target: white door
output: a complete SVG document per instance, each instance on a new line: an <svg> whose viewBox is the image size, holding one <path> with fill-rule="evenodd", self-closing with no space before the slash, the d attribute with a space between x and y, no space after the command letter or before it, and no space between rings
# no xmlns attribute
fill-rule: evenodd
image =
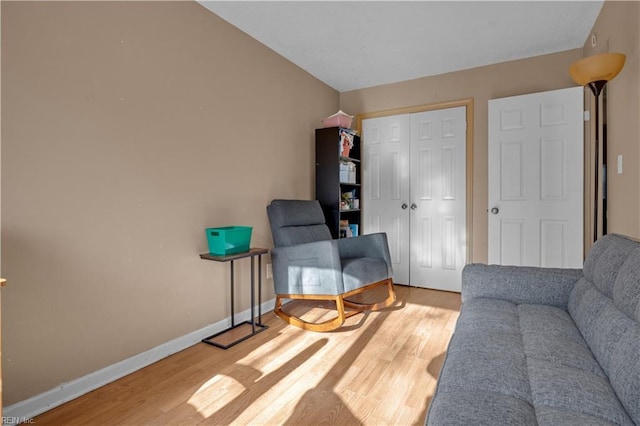
<svg viewBox="0 0 640 426"><path fill-rule="evenodd" d="M410 168L409 160L410 132L410 114L400 115L362 120L363 142L363 198L362 202L363 216L363 229L365 233L386 232L388 240L395 282L410 285L409 272L409 218L408 211Z"/></svg>
<svg viewBox="0 0 640 426"><path fill-rule="evenodd" d="M411 212L410 231L410 276L412 285L451 291L461 291L461 272L466 260L466 107L458 107L411 114L411 161L410 204Z"/></svg>
<svg viewBox="0 0 640 426"><path fill-rule="evenodd" d="M492 100L489 101L489 224L489 263L511 265L520 265L550 267L583 267L583 87L572 88Z"/></svg>
<svg viewBox="0 0 640 426"><path fill-rule="evenodd" d="M460 272L465 263L466 243L466 107L458 107L441 110L368 119L363 120L363 220L365 233L387 232L394 271L394 282L403 284L454 291L460 291Z"/></svg>

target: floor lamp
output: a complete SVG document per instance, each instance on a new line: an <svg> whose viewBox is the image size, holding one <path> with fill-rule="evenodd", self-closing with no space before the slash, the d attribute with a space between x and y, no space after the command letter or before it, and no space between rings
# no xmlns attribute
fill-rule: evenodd
<svg viewBox="0 0 640 426"><path fill-rule="evenodd" d="M599 118L599 96L607 82L615 78L622 69L626 59L626 55L619 53L603 53L584 58L573 63L569 70L570 75L576 83L582 86L588 86L594 95L596 104L595 111L595 152L594 201L593 224L593 241L595 242L598 237L598 211L600 199L599 194L599 172L600 164L599 152L600 148L599 137L599 131L600 127ZM603 216L607 213L603 211Z"/></svg>

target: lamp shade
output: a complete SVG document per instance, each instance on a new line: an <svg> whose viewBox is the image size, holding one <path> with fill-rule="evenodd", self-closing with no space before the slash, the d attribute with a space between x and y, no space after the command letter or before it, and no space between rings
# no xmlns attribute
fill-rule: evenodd
<svg viewBox="0 0 640 426"><path fill-rule="evenodd" d="M575 62L570 67L569 72L573 80L579 85L584 86L597 81L607 82L616 77L623 67L626 59L626 55L619 53L603 53L584 58Z"/></svg>

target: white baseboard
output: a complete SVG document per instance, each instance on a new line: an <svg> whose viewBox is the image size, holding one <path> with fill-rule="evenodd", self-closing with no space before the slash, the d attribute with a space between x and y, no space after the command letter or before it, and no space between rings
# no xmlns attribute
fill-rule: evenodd
<svg viewBox="0 0 640 426"><path fill-rule="evenodd" d="M196 344L206 337L221 331L229 327L231 323L231 317L227 318L205 327L177 338L134 356L84 376L28 399L3 408L3 424L13 426L20 423L33 423L32 419L38 415L145 367L162 359ZM235 315L236 324L251 319L250 308ZM275 298L261 304L262 313L272 311L275 303Z"/></svg>

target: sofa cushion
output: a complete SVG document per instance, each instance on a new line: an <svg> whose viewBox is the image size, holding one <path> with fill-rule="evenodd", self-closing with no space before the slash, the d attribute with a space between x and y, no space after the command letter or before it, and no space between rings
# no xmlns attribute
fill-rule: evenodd
<svg viewBox="0 0 640 426"><path fill-rule="evenodd" d="M615 348L611 359L609 379L613 386L618 397L636 424L640 424L640 331L636 322L635 327L627 331L621 338Z"/></svg>
<svg viewBox="0 0 640 426"><path fill-rule="evenodd" d="M612 387L629 415L634 422L640 423L640 327L638 310L640 295L640 243L615 235L608 235L597 241L585 262L585 277L578 282L570 295L568 309L577 326L604 372L608 377Z"/></svg>
<svg viewBox="0 0 640 426"><path fill-rule="evenodd" d="M615 306L632 319L636 321L640 321L640 246L631 253L618 272L615 284L613 288L613 299Z"/></svg>
<svg viewBox="0 0 640 426"><path fill-rule="evenodd" d="M610 423L622 425L632 425L631 420L620 403L605 374L567 312L551 306L539 305L519 305L518 310L533 402L537 414L542 410L546 410L546 420L551 424L563 424L564 417L576 417L582 419L587 423ZM538 418L538 424L544 424L542 420Z"/></svg>
<svg viewBox="0 0 640 426"><path fill-rule="evenodd" d="M615 234L611 234L603 237L593 245L584 264L583 271L584 277L591 282L607 297L612 298L614 285L619 271L631 252L638 248L638 243L627 238Z"/></svg>
<svg viewBox="0 0 640 426"><path fill-rule="evenodd" d="M588 426L618 426L618 423L609 422L601 418L562 409L545 406L536 409L536 417L539 425L565 425Z"/></svg>
<svg viewBox="0 0 640 426"><path fill-rule="evenodd" d="M436 395L429 408L429 425L457 424L494 425L497 419L506 424L535 424L535 412L532 403L524 349L520 332L519 318L516 304L504 300L475 298L464 303L452 338L449 345L438 383Z"/></svg>
<svg viewBox="0 0 640 426"><path fill-rule="evenodd" d="M523 342L526 354L529 359L533 359L553 365L561 365L569 368L583 370L607 380L607 377L594 357L572 319L566 311L545 305L520 305L518 308Z"/></svg>
<svg viewBox="0 0 640 426"><path fill-rule="evenodd" d="M462 299L463 303L472 298L486 298L506 300L518 304L543 304L566 308L570 293L576 281L583 276L582 269L543 268L497 265L469 264L464 267L462 277Z"/></svg>
<svg viewBox="0 0 640 426"><path fill-rule="evenodd" d="M558 425L566 424L563 420L565 413L569 413L573 416L583 419L590 419L586 423L599 424L610 424L634 426L632 422L606 378L601 377L590 372L534 359L528 359L531 386L536 413L549 409L546 420L538 418L538 424Z"/></svg>
<svg viewBox="0 0 640 426"><path fill-rule="evenodd" d="M570 304L570 311L573 318L599 363L607 374L610 375L612 358L615 352L615 347L625 335L637 328L638 323L629 318L614 305L613 301L600 293L592 284L585 280L581 280L574 291L576 295L575 302Z"/></svg>
<svg viewBox="0 0 640 426"><path fill-rule="evenodd" d="M441 426L445 425L458 426L468 425L481 426L512 425L537 425L535 411L530 403L521 399L501 393L495 393L487 391L480 392L476 389L455 389L451 391L444 388L438 391L439 396L430 406L427 424Z"/></svg>

